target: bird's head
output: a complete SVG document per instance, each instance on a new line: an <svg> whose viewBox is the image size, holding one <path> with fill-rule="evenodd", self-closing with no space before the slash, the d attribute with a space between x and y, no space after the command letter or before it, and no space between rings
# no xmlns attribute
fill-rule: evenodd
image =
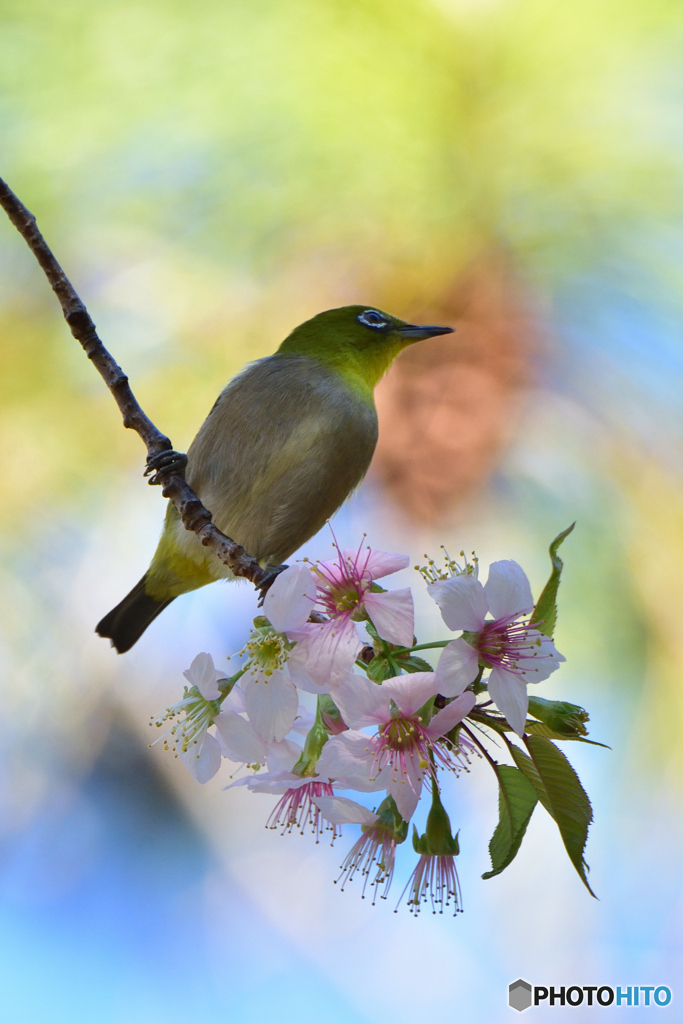
<svg viewBox="0 0 683 1024"><path fill-rule="evenodd" d="M299 326L287 337L278 351L287 354L304 354L332 366L343 374L360 378L372 389L402 349L420 340L453 332L453 327L411 324L371 306L353 305L322 312Z"/></svg>

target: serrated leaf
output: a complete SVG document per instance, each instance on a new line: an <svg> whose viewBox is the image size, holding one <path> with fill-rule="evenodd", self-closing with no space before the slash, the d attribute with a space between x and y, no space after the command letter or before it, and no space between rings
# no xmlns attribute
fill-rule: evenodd
<svg viewBox="0 0 683 1024"><path fill-rule="evenodd" d="M556 600L563 566L563 562L557 554L557 550L565 538L574 530L575 522L569 527L558 535L550 545L549 552L552 565L551 574L532 613L530 621L543 634L552 638L557 618L557 607Z"/></svg>
<svg viewBox="0 0 683 1024"><path fill-rule="evenodd" d="M529 735L524 739L547 796L549 812L556 822L568 854L578 873L591 895L595 896L588 883L586 875L587 866L583 856L589 826L593 818L592 809L589 799L580 782L576 773L562 752L549 740L540 736Z"/></svg>
<svg viewBox="0 0 683 1024"><path fill-rule="evenodd" d="M528 734L542 736L551 739L555 739L571 741L581 741L591 743L595 742L586 739L577 733L569 733L561 732L552 728L544 723L539 721L527 720L524 731ZM595 745L603 745L596 742Z"/></svg>
<svg viewBox="0 0 683 1024"><path fill-rule="evenodd" d="M402 657L396 658L396 663L404 670L409 673L420 672L434 672L433 667L423 659L413 655L406 658Z"/></svg>
<svg viewBox="0 0 683 1024"><path fill-rule="evenodd" d="M393 669L385 656L380 654L375 656L369 663L366 668L366 672L369 678L375 682L380 683L386 679L394 675Z"/></svg>
<svg viewBox="0 0 683 1024"><path fill-rule="evenodd" d="M536 789L523 773L513 766L501 765L496 768L499 785L499 820L489 845L492 869L482 875L482 879L488 879L502 872L511 862L517 854L538 799Z"/></svg>
<svg viewBox="0 0 683 1024"><path fill-rule="evenodd" d="M552 817L552 811L550 801L546 789L533 761L522 749L511 743L510 748L514 761L518 768L535 787L539 800Z"/></svg>
<svg viewBox="0 0 683 1024"><path fill-rule="evenodd" d="M577 734L568 735L564 733L554 731L548 726L543 723L531 720L527 720L525 727L525 733L532 735L544 736L549 739L555 739L565 741L578 742L601 747L605 749L612 749L607 745L587 738Z"/></svg>

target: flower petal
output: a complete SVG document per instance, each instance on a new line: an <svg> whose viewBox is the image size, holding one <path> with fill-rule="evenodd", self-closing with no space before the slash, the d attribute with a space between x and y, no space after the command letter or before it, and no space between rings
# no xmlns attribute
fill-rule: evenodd
<svg viewBox="0 0 683 1024"><path fill-rule="evenodd" d="M190 684L196 686L205 700L215 700L221 695L217 685L217 680L225 679L226 675L220 673L215 669L211 655L207 653L200 653L194 658L189 670L185 670L183 674Z"/></svg>
<svg viewBox="0 0 683 1024"><path fill-rule="evenodd" d="M285 739L281 741L269 744L267 754L267 764L269 772L290 772L302 753L302 748L297 744L290 740Z"/></svg>
<svg viewBox="0 0 683 1024"><path fill-rule="evenodd" d="M446 625L453 630L479 631L483 626L488 608L487 598L482 584L471 575L462 575L428 585L428 593L435 600L441 611L442 617Z"/></svg>
<svg viewBox="0 0 683 1024"><path fill-rule="evenodd" d="M430 737L434 739L444 735L461 722L472 709L476 702L476 697L470 690L459 696L444 708L438 711L433 717L425 730Z"/></svg>
<svg viewBox="0 0 683 1024"><path fill-rule="evenodd" d="M519 564L511 560L502 560L490 564L488 580L484 588L491 613L497 619L530 612L534 606L530 585L526 575Z"/></svg>
<svg viewBox="0 0 683 1024"><path fill-rule="evenodd" d="M449 643L443 650L436 667L436 674L440 693L447 697L454 697L461 693L477 676L479 669L477 651L461 637Z"/></svg>
<svg viewBox="0 0 683 1024"><path fill-rule="evenodd" d="M303 705L299 704L294 722L292 726L292 731L304 736L306 736L315 722L315 715Z"/></svg>
<svg viewBox="0 0 683 1024"><path fill-rule="evenodd" d="M385 789L391 773L385 768L378 774L375 770L375 755L370 746L371 737L360 731L350 730L329 739L325 745L316 766L316 770L319 776L335 780L335 784L340 788L369 792Z"/></svg>
<svg viewBox="0 0 683 1024"><path fill-rule="evenodd" d="M226 711L219 714L214 721L225 749L226 755L230 759L237 762L265 764L267 753L266 745L256 732L251 722L232 711Z"/></svg>
<svg viewBox="0 0 683 1024"><path fill-rule="evenodd" d="M239 786L246 785L251 792L281 794L290 789L295 789L309 784L311 780L294 775L289 771L270 771L266 772L259 772L249 776L243 777L223 788L227 789Z"/></svg>
<svg viewBox="0 0 683 1024"><path fill-rule="evenodd" d="M313 803L319 808L326 820L336 825L351 824L373 825L378 819L378 815L351 799L339 796L321 797L313 798Z"/></svg>
<svg viewBox="0 0 683 1024"><path fill-rule="evenodd" d="M293 565L278 575L266 594L263 605L263 611L277 632L284 632L296 628L307 621L312 610L317 591L315 579L307 565Z"/></svg>
<svg viewBox="0 0 683 1024"><path fill-rule="evenodd" d="M373 758L371 754L368 756L367 746L368 738L365 734L357 731L349 731L329 739L324 746L315 769L321 774L334 779L350 774L363 774L367 770L368 778Z"/></svg>
<svg viewBox="0 0 683 1024"><path fill-rule="evenodd" d="M296 687L307 692L317 694L329 694L329 683L325 685L318 684L307 671L308 658L307 637L298 629L296 641L296 645L289 655L287 666L290 678ZM295 638L290 633L291 640Z"/></svg>
<svg viewBox="0 0 683 1024"><path fill-rule="evenodd" d="M336 679L352 668L362 644L355 624L348 618L330 620L321 624L307 623L303 628L296 631L296 646L290 655L288 662L290 676L298 686L310 692L324 693L329 691L329 686ZM310 690L310 679L316 688Z"/></svg>
<svg viewBox="0 0 683 1024"><path fill-rule="evenodd" d="M413 597L410 587L379 594L367 594L363 603L380 637L388 642L409 647L413 644L414 628L414 610Z"/></svg>
<svg viewBox="0 0 683 1024"><path fill-rule="evenodd" d="M296 688L283 671L275 671L267 680L250 677L247 682L242 681L248 717L260 737L267 743L282 740L291 729L298 709L298 698Z"/></svg>
<svg viewBox="0 0 683 1024"><path fill-rule="evenodd" d="M343 558L357 564L363 575L373 580L385 577L407 567L410 563L409 555L376 551L368 548L367 553L363 552L358 555L357 551L343 550Z"/></svg>
<svg viewBox="0 0 683 1024"><path fill-rule="evenodd" d="M387 790L393 797L399 812L404 820L409 821L414 813L419 801L421 793L421 788L414 788L403 779L399 778L390 780L387 786Z"/></svg>
<svg viewBox="0 0 683 1024"><path fill-rule="evenodd" d="M246 712L244 693L238 683L236 683L229 694L221 703L221 711L233 711L239 714Z"/></svg>
<svg viewBox="0 0 683 1024"><path fill-rule="evenodd" d="M402 676L391 677L383 682L380 689L395 702L404 717L409 717L413 715L433 696L439 691L439 684L435 672L418 672Z"/></svg>
<svg viewBox="0 0 683 1024"><path fill-rule="evenodd" d="M534 630L529 633L540 638L539 646L535 648L533 656L517 659L516 668L522 672L526 683L538 683L548 678L551 673L558 669L560 664L566 660L556 649L553 642Z"/></svg>
<svg viewBox="0 0 683 1024"><path fill-rule="evenodd" d="M212 734L206 732L200 750L198 744L191 744L185 753L179 752L179 758L199 784L205 784L216 774L220 767L221 761L221 754L219 742Z"/></svg>
<svg viewBox="0 0 683 1024"><path fill-rule="evenodd" d="M525 681L517 675L496 667L492 671L487 683L487 688L491 698L518 736L523 737L528 707L528 693Z"/></svg>
<svg viewBox="0 0 683 1024"><path fill-rule="evenodd" d="M365 677L348 671L332 685L331 694L342 715L343 721L353 729L359 729L369 726L382 724L390 718L390 695L384 686L380 686Z"/></svg>

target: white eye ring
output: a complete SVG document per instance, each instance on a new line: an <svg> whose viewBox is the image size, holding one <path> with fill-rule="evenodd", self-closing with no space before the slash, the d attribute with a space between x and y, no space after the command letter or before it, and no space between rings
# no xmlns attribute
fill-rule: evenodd
<svg viewBox="0 0 683 1024"><path fill-rule="evenodd" d="M389 324L388 320L380 313L375 310L370 309L365 311L357 317L358 322L367 327L377 330L384 330Z"/></svg>

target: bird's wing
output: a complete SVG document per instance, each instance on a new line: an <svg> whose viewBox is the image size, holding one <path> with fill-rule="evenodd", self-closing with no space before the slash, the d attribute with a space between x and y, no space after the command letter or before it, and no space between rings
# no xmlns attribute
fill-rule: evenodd
<svg viewBox="0 0 683 1024"><path fill-rule="evenodd" d="M227 386L189 449L187 479L213 514L215 523L261 561L282 562L319 530L365 476L377 440L377 422L373 403L356 393L338 374L306 357L276 355L252 365Z"/></svg>

